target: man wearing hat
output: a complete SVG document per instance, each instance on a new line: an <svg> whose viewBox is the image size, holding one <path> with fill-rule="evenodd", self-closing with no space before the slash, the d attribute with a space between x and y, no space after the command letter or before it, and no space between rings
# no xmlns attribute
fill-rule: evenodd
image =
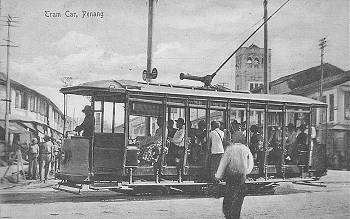
<svg viewBox="0 0 350 219"><path fill-rule="evenodd" d="M34 137L33 139L32 137L31 143L29 149L29 178L32 179L36 179L38 171L38 160L39 152L38 139Z"/></svg>
<svg viewBox="0 0 350 219"><path fill-rule="evenodd" d="M307 164L307 160L308 142L308 136L305 132L306 128L305 124L301 124L299 127L300 132L297 136L296 140L297 150L297 156L298 156L297 160L297 164L301 164L305 165Z"/></svg>
<svg viewBox="0 0 350 219"><path fill-rule="evenodd" d="M169 138L170 142L172 143L174 147L174 151L175 163L177 167L177 173L179 177L179 180L181 180L182 168L182 162L185 150L185 143L184 139L185 135L185 126L184 128L185 123L183 118L177 118L179 119L175 120L177 129L178 129L175 133L173 138Z"/></svg>
<svg viewBox="0 0 350 219"><path fill-rule="evenodd" d="M84 120L82 124L76 127L74 131L78 132L83 131L82 136L87 137L92 137L93 133L94 124L95 124L94 118L93 111L90 105L86 105L82 111L85 115L85 116Z"/></svg>

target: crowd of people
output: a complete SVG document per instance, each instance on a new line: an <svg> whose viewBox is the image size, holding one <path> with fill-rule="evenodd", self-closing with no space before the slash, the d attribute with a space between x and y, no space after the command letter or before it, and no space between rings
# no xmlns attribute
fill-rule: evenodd
<svg viewBox="0 0 350 219"><path fill-rule="evenodd" d="M45 136L40 143L37 137L32 138L27 151L29 167L28 168L28 179L37 180L39 179L40 181L45 182L48 180L49 174L54 174L59 168L59 157L61 149L61 141L48 136Z"/></svg>
<svg viewBox="0 0 350 219"><path fill-rule="evenodd" d="M308 158L308 153L309 148L308 143L308 127L303 123L297 128L293 123L289 123L284 129L285 136L283 140L282 127L278 126L269 126L267 132L267 145L266 149L267 157L267 163L270 164L280 165L282 160L282 155L284 156L286 164L302 164L306 165ZM264 142L263 128L256 125L252 125L249 130L250 132L250 142L249 147L253 155L256 164L262 163L263 160ZM246 137L246 133L245 122L241 124L235 120L231 124L231 141L235 143L235 139L243 136ZM311 144L310 151L316 143L316 132L314 127L311 127ZM285 146L283 150L282 142Z"/></svg>

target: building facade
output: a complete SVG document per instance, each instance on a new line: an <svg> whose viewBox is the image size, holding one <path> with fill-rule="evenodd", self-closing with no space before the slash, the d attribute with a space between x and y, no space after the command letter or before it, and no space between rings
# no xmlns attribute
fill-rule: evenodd
<svg viewBox="0 0 350 219"><path fill-rule="evenodd" d="M236 90L249 91L264 84L264 49L253 44L248 47L243 47L238 50L236 54L235 77L235 85L234 89ZM268 81L270 81L271 75L271 48L268 51Z"/></svg>
<svg viewBox="0 0 350 219"><path fill-rule="evenodd" d="M289 94L300 95L315 99L319 99L328 104L328 108L325 110L314 111L312 124L318 129L320 129L327 124L327 133L318 133L318 138L322 139L326 137L326 145L328 164L330 168L339 169L350 169L350 71L345 71L333 65L327 63L323 65L324 71L324 79L322 85L322 97L320 97L320 89L321 67L317 66L280 78L270 83L270 94Z"/></svg>
<svg viewBox="0 0 350 219"><path fill-rule="evenodd" d="M34 136L43 137L44 135L48 135L56 139L61 139L63 132L64 120L64 116L60 109L48 98L40 93L24 85L13 80L10 81L11 90L11 98L10 119L9 132L10 146L15 135L19 135L20 143L25 144ZM6 152L11 151L11 148L5 148L4 144L5 134L5 122L6 102L2 100L0 103L0 157L4 157ZM5 101L6 97L6 75L0 72L0 99ZM68 118L66 121L66 129L72 129L72 120Z"/></svg>

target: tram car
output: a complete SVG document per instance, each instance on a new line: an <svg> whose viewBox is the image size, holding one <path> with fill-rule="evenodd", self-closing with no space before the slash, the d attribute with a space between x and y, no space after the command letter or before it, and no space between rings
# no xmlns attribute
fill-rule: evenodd
<svg viewBox="0 0 350 219"><path fill-rule="evenodd" d="M212 121L219 121L225 134L224 142L232 142L237 134L245 136L247 148L257 148L253 154L256 159L254 169L248 176L247 183L265 185L282 181L304 180L309 182L326 174L325 139L320 138L326 135L326 124L318 125L314 124L316 112L322 112L328 106L324 103L301 96L285 95L252 94L248 92L239 92L215 86L207 87L200 87L155 83L146 83L127 80L100 80L60 89L66 100L68 95L75 95L89 99L94 118L93 132L91 136L67 136L63 141L60 170L55 177L61 180L58 187L68 186L80 189L87 183L91 188L106 187L121 191L144 191L148 188L161 188L160 192L167 192L171 189L182 191L188 188L199 189L212 184L209 174L210 151L209 136ZM305 137L303 142L291 144L290 139L292 134L295 138L301 134ZM181 139L175 134L181 129ZM182 147L180 151L173 150L176 146ZM258 137L260 146L255 147Z"/></svg>

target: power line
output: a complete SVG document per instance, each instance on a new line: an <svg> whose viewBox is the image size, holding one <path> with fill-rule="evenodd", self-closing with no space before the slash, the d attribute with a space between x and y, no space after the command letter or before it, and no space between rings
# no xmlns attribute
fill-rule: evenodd
<svg viewBox="0 0 350 219"><path fill-rule="evenodd" d="M213 79L219 70L220 71L221 69L233 56L254 34L267 22L283 7L291 0L288 0L284 3L272 14L255 30L239 47L225 60L211 76Z"/></svg>

